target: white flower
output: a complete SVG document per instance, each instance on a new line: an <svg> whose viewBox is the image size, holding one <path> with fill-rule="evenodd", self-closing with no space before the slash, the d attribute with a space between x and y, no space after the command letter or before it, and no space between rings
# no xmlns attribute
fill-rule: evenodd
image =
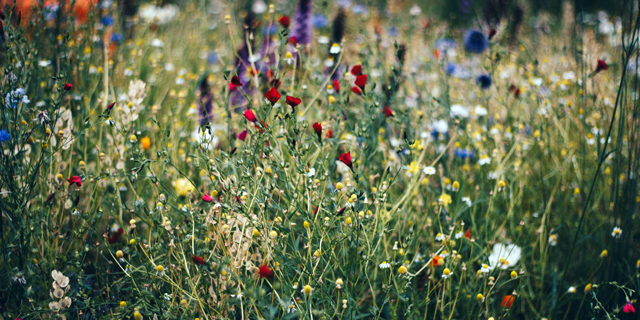
<svg viewBox="0 0 640 320"><path fill-rule="evenodd" d="M477 116L484 116L488 114L488 110L485 108L479 105L477 105L474 110Z"/></svg>
<svg viewBox="0 0 640 320"><path fill-rule="evenodd" d="M449 127L447 121L443 120L437 120L432 123L432 125L433 129L437 132L441 134L445 134L448 133Z"/></svg>
<svg viewBox="0 0 640 320"><path fill-rule="evenodd" d="M465 118L467 118L469 115L469 110L461 105L457 104L455 104L450 107L451 115L460 117Z"/></svg>
<svg viewBox="0 0 640 320"><path fill-rule="evenodd" d="M264 1L260 0L259 0L255 2L252 7L252 11L253 11L258 14L264 13L266 11L267 7Z"/></svg>
<svg viewBox="0 0 640 320"><path fill-rule="evenodd" d="M38 62L38 65L41 67L47 67L52 63L48 60L42 60Z"/></svg>
<svg viewBox="0 0 640 320"><path fill-rule="evenodd" d="M313 177L314 176L316 172L315 168L310 168L306 175L309 177Z"/></svg>
<svg viewBox="0 0 640 320"><path fill-rule="evenodd" d="M436 169L435 168L431 166L428 166L424 168L423 171L426 175L434 175L436 173Z"/></svg>
<svg viewBox="0 0 640 320"><path fill-rule="evenodd" d="M532 78L532 84L534 84L536 86L541 86L543 83L543 79L541 78Z"/></svg>
<svg viewBox="0 0 640 320"><path fill-rule="evenodd" d="M483 264L480 270L481 270L482 273L488 273L491 269L490 270L489 265L485 264Z"/></svg>
<svg viewBox="0 0 640 320"><path fill-rule="evenodd" d="M472 202L470 198L468 197L462 197L462 199L461 200L470 207L471 205L472 207Z"/></svg>
<svg viewBox="0 0 640 320"><path fill-rule="evenodd" d="M489 261L489 269L492 270L497 267L504 269L515 266L521 257L521 248L514 244L506 245L506 246L500 243L494 245L493 250L491 254L488 259Z"/></svg>
<svg viewBox="0 0 640 320"><path fill-rule="evenodd" d="M421 13L421 9L418 5L414 5L410 10L410 14L415 16L420 14Z"/></svg>
<svg viewBox="0 0 640 320"><path fill-rule="evenodd" d="M462 238L463 234L463 232L461 231L459 231L455 233L455 238L458 239Z"/></svg>
<svg viewBox="0 0 640 320"><path fill-rule="evenodd" d="M172 294L166 293L164 293L164 296L163 296L165 300L170 301L172 298Z"/></svg>
<svg viewBox="0 0 640 320"><path fill-rule="evenodd" d="M336 43L335 43L331 46L330 51L331 54L336 54L340 53L341 49L339 45Z"/></svg>
<svg viewBox="0 0 640 320"><path fill-rule="evenodd" d="M620 238L622 232L622 228L621 230L620 228L616 226L613 230L611 236L618 239Z"/></svg>
<svg viewBox="0 0 640 320"><path fill-rule="evenodd" d="M244 293L240 292L237 294L231 294L230 296L233 298L242 299L243 295L243 294Z"/></svg>
<svg viewBox="0 0 640 320"><path fill-rule="evenodd" d="M324 66L328 68L333 66L334 64L334 59L332 58L327 58L324 62Z"/></svg>
<svg viewBox="0 0 640 320"><path fill-rule="evenodd" d="M478 161L478 164L481 166L488 164L490 164L491 160L491 158L487 156L483 156L485 157L481 157Z"/></svg>
<svg viewBox="0 0 640 320"><path fill-rule="evenodd" d="M445 239L445 235L441 233L438 233L435 238L438 241L443 241Z"/></svg>
<svg viewBox="0 0 640 320"><path fill-rule="evenodd" d="M390 264L385 261L384 261L378 266L382 269L385 269L390 268Z"/></svg>
<svg viewBox="0 0 640 320"><path fill-rule="evenodd" d="M161 40L156 38L151 41L151 45L154 47L162 47L164 46L164 42Z"/></svg>
<svg viewBox="0 0 640 320"><path fill-rule="evenodd" d="M319 36L318 39L318 43L323 44L328 44L329 42L329 37L325 36Z"/></svg>
<svg viewBox="0 0 640 320"><path fill-rule="evenodd" d="M569 293L574 293L576 292L576 288L574 286L570 286L567 291Z"/></svg>
<svg viewBox="0 0 640 320"><path fill-rule="evenodd" d="M551 234L549 237L548 241L551 246L556 246L557 244L557 235L555 234Z"/></svg>

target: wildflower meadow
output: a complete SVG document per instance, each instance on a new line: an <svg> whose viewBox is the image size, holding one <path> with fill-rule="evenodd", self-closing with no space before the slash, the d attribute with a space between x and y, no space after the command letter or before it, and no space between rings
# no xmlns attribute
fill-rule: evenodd
<svg viewBox="0 0 640 320"><path fill-rule="evenodd" d="M638 319L640 280L640 75L640 5L632 0L601 1L467 0L443 1L375 0L0 0L0 319L449 319Z"/></svg>

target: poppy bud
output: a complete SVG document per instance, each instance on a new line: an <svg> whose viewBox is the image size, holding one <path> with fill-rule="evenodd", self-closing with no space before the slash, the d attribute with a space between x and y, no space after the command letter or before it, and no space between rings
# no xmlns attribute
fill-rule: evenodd
<svg viewBox="0 0 640 320"><path fill-rule="evenodd" d="M241 141L245 141L246 138L248 133L247 130L243 130L239 135L238 133L238 137Z"/></svg>
<svg viewBox="0 0 640 320"><path fill-rule="evenodd" d="M285 15L278 19L278 23L284 28L286 29L289 28L290 24L290 17Z"/></svg>
<svg viewBox="0 0 640 320"><path fill-rule="evenodd" d="M244 113L244 116L248 121L253 122L255 123L257 120L257 118L254 113L251 109L246 109Z"/></svg>
<svg viewBox="0 0 640 320"><path fill-rule="evenodd" d="M113 103L112 103L107 106L107 110L110 110L114 107L115 103L114 101Z"/></svg>
<svg viewBox="0 0 640 320"><path fill-rule="evenodd" d="M321 139L322 129L322 125L319 123L317 122L312 125L313 129L318 136L319 139Z"/></svg>

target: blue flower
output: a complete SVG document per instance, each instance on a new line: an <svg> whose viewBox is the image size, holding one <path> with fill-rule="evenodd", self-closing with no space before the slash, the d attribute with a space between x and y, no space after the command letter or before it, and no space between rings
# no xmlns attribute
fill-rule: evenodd
<svg viewBox="0 0 640 320"><path fill-rule="evenodd" d="M477 84L483 89L488 89L491 85L492 81L491 77L487 74L483 74L479 76L478 76L476 80Z"/></svg>
<svg viewBox="0 0 640 320"><path fill-rule="evenodd" d="M389 32L390 36L395 37L399 34L398 28L396 26L392 26L389 28Z"/></svg>
<svg viewBox="0 0 640 320"><path fill-rule="evenodd" d="M218 55L214 52L210 52L207 57L207 63L213 65L213 64L217 64L219 61Z"/></svg>
<svg viewBox="0 0 640 320"><path fill-rule="evenodd" d="M4 142L9 140L11 139L10 135L7 130L3 129L1 130L0 131L0 143L4 143Z"/></svg>
<svg viewBox="0 0 640 320"><path fill-rule="evenodd" d="M464 49L471 53L480 54L484 52L489 46L489 42L487 38L481 31L474 29L470 29L465 32L463 36Z"/></svg>
<svg viewBox="0 0 640 320"><path fill-rule="evenodd" d="M456 70L458 66L456 64L452 63L448 63L446 71L447 76L448 75L452 75Z"/></svg>
<svg viewBox="0 0 640 320"><path fill-rule="evenodd" d="M349 8L351 5L351 0L338 0L337 3L338 6L344 8Z"/></svg>
<svg viewBox="0 0 640 320"><path fill-rule="evenodd" d="M119 43L123 41L124 40L124 36L120 33L113 33L111 37L111 42Z"/></svg>
<svg viewBox="0 0 640 320"><path fill-rule="evenodd" d="M457 148L454 151L454 156L461 159L468 159L466 158L472 159L474 156L474 154L472 150Z"/></svg>
<svg viewBox="0 0 640 320"><path fill-rule="evenodd" d="M278 26L275 24L274 24L270 26L271 27L265 26L263 29L263 35L272 35L277 33L278 31Z"/></svg>
<svg viewBox="0 0 640 320"><path fill-rule="evenodd" d="M115 19L110 15L105 15L100 19L100 23L107 27L113 25L115 21Z"/></svg>
<svg viewBox="0 0 640 320"><path fill-rule="evenodd" d="M322 14L315 14L313 17L312 24L316 29L320 29L325 27L328 26L329 22L326 16Z"/></svg>

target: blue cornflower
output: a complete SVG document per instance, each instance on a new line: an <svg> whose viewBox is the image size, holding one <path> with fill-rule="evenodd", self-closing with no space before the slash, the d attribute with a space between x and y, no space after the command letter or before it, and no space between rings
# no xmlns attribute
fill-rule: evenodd
<svg viewBox="0 0 640 320"><path fill-rule="evenodd" d="M207 57L207 63L213 65L213 64L217 64L219 61L219 60L218 56L216 52L210 52Z"/></svg>
<svg viewBox="0 0 640 320"><path fill-rule="evenodd" d="M100 18L100 23L107 27L113 25L115 21L115 19L110 15L106 15Z"/></svg>
<svg viewBox="0 0 640 320"><path fill-rule="evenodd" d="M483 74L479 76L478 76L476 80L477 84L483 89L488 89L491 85L492 81L491 77L487 74Z"/></svg>
<svg viewBox="0 0 640 320"><path fill-rule="evenodd" d="M322 14L315 14L313 17L312 24L316 29L320 29L325 27L328 26L329 22L326 16Z"/></svg>
<svg viewBox="0 0 640 320"><path fill-rule="evenodd" d="M454 151L454 156L463 159L468 159L466 158L472 159L474 156L474 154L472 150L457 148Z"/></svg>
<svg viewBox="0 0 640 320"><path fill-rule="evenodd" d="M399 31L397 27L396 26L392 26L389 28L389 32L390 36L395 37L399 34Z"/></svg>
<svg viewBox="0 0 640 320"><path fill-rule="evenodd" d="M448 75L452 75L456 70L458 66L456 64L452 63L448 63L446 71L447 76Z"/></svg>
<svg viewBox="0 0 640 320"><path fill-rule="evenodd" d="M124 40L124 36L120 33L113 33L111 37L111 42L119 43L123 41Z"/></svg>
<svg viewBox="0 0 640 320"><path fill-rule="evenodd" d="M481 31L474 29L470 29L465 32L463 36L463 41L465 50L471 53L480 54L484 52L489 46L489 42L487 38Z"/></svg>
<svg viewBox="0 0 640 320"><path fill-rule="evenodd" d="M1 130L0 131L0 143L4 143L4 142L9 140L11 139L10 135L7 130L3 129Z"/></svg>

